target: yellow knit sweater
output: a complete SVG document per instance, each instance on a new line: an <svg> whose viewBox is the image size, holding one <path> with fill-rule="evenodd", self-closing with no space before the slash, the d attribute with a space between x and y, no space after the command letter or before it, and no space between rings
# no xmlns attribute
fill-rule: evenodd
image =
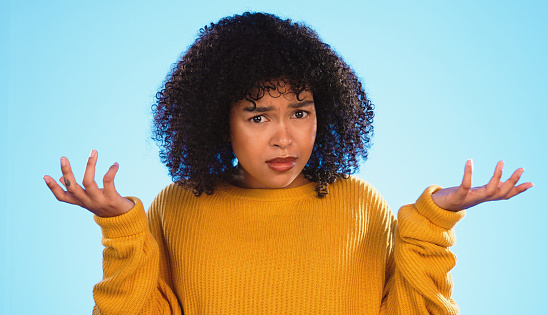
<svg viewBox="0 0 548 315"><path fill-rule="evenodd" d="M182 314L230 314L458 314L458 308L451 298L452 284L449 271L455 264L455 257L448 249L455 241L453 227L464 215L464 211L452 212L441 209L432 202L431 193L440 187L430 186L414 204L403 206L399 212L397 221L381 196L370 184L351 176L329 186L330 192L325 198L318 198L313 183L290 189L244 189L229 185L220 186L214 194L197 197L173 183L157 196L146 216L141 202L134 197L135 207L126 214L110 218L95 217L103 232L104 258L103 265L104 279L94 287L95 314Z"/></svg>

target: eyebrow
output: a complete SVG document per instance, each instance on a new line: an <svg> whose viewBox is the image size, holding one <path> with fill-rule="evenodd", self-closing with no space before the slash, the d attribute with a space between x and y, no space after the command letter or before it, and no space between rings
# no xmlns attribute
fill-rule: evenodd
<svg viewBox="0 0 548 315"><path fill-rule="evenodd" d="M257 112L261 113L270 111L274 109L274 106L249 106L242 109L249 112ZM312 105L314 104L314 100L306 100L306 101L290 103L288 107L293 108L300 108Z"/></svg>

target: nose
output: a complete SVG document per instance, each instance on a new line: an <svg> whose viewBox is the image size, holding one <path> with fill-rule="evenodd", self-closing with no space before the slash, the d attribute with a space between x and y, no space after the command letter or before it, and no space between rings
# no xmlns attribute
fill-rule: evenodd
<svg viewBox="0 0 548 315"><path fill-rule="evenodd" d="M281 149L285 149L288 147L292 144L292 138L286 124L285 123L281 123L277 125L273 135L271 139L271 145L277 147Z"/></svg>

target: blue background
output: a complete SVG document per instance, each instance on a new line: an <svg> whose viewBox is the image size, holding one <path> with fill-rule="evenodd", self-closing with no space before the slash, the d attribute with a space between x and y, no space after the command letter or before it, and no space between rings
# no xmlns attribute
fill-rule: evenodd
<svg viewBox="0 0 548 315"><path fill-rule="evenodd" d="M349 62L364 81L367 92L376 105L375 138L369 159L358 174L376 186L396 213L401 204L412 203L429 184L459 185L466 159L474 158L474 184L486 184L498 160L506 160L505 179L519 166L527 169L523 177L537 186L512 200L485 204L469 210L466 218L457 225L458 242L452 249L459 259L452 273L455 285L454 296L464 314L539 314L545 309L548 258L544 238L548 214L542 197L547 195L547 122L548 50L547 1L308 1L76 1L72 0L28 1L3 1L0 5L0 97L1 110L0 199L0 314L88 314L93 306L92 288L102 277L100 231L87 210L57 202L42 180L44 174L60 177L59 157L68 156L79 179L91 148L99 151L98 176L116 161L121 165L116 184L120 194L139 196L147 207L170 179L159 161L157 147L150 137L150 108L155 93L178 56L192 43L199 29L211 21L246 10L265 11L308 23Z"/></svg>

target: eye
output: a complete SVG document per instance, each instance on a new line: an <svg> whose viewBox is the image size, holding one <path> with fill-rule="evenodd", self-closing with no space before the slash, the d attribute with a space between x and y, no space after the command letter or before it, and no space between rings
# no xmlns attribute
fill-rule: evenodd
<svg viewBox="0 0 548 315"><path fill-rule="evenodd" d="M265 122L266 119L265 118L263 115L257 115L259 116L255 116L251 118L250 117L250 121L254 123L258 123L257 124Z"/></svg>
<svg viewBox="0 0 548 315"><path fill-rule="evenodd" d="M306 111L302 110L299 110L295 112L294 115L295 118L300 119L304 118L310 114Z"/></svg>

